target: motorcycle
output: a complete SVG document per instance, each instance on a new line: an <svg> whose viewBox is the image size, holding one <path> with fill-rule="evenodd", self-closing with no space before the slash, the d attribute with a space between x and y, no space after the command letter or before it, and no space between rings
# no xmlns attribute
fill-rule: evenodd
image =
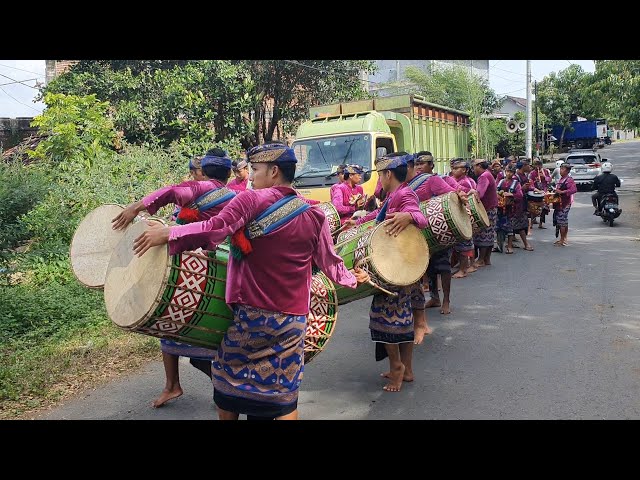
<svg viewBox="0 0 640 480"><path fill-rule="evenodd" d="M619 217L622 212L622 208L619 208L619 203L618 196L615 192L613 193L607 193L602 196L600 203L599 215L600 215L604 223L608 222L610 227L613 227L614 219Z"/></svg>

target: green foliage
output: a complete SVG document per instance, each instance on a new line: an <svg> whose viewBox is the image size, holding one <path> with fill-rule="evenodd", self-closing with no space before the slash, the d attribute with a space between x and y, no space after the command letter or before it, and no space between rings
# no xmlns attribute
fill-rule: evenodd
<svg viewBox="0 0 640 480"><path fill-rule="evenodd" d="M252 145L258 144L261 137L266 141L272 140L277 132L282 139L286 133L293 133L299 124L306 119L309 107L320 104L368 98L367 90L360 79L361 72L373 73L375 69L374 61L352 60L252 60L237 62L248 71L255 84L255 102L252 109L252 116L255 120L253 132ZM280 121L285 131L276 132Z"/></svg>
<svg viewBox="0 0 640 480"><path fill-rule="evenodd" d="M44 91L79 94L95 94L97 98L110 102L116 128L122 131L125 139L133 144L167 147L173 143L178 143L178 148L189 154L202 154L204 145L208 148L215 142L226 142L236 144L250 134L253 125L244 116L255 102L253 82L245 68L228 61L207 60L173 62L151 61L82 61L73 68L50 83Z"/></svg>
<svg viewBox="0 0 640 480"><path fill-rule="evenodd" d="M45 173L31 166L26 167L19 162L12 162L0 165L0 260L6 259L7 249L15 247L30 237L27 227L20 221L20 217L28 212L45 197L50 185Z"/></svg>
<svg viewBox="0 0 640 480"><path fill-rule="evenodd" d="M109 107L108 102L98 102L95 95L81 96L47 93L44 97L44 101L47 107L43 113L34 118L32 125L38 127L40 134L48 135L47 139L39 143L35 150L27 152L30 157L51 160L55 163L63 163L60 168L73 168L75 163L88 168L96 157L112 149L116 136L113 123L106 114Z"/></svg>
<svg viewBox="0 0 640 480"><path fill-rule="evenodd" d="M585 90L585 106L592 112L594 117L602 117L607 118L610 125L625 129L640 129L640 110L638 106L640 102L640 60L595 60L596 70Z"/></svg>
<svg viewBox="0 0 640 480"><path fill-rule="evenodd" d="M469 112L472 129L471 137L473 154L476 158L489 158L493 156L499 139L496 138L497 131L490 126L490 120L485 117L501 105L500 101L494 91L489 87L488 80L469 72L465 67L457 66L435 68L428 72L416 67L408 66L404 73L410 84L402 87L405 93L420 93L430 102L451 108Z"/></svg>

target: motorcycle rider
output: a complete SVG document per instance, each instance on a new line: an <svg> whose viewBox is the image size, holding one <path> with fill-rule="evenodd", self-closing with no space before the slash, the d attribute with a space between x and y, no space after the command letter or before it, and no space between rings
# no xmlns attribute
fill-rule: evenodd
<svg viewBox="0 0 640 480"><path fill-rule="evenodd" d="M617 197L615 190L616 187L620 187L621 183L618 177L612 173L613 167L610 162L606 161L601 166L602 173L595 178L594 181L593 187L596 191L592 196L592 202L595 209L594 215L600 215L600 204L602 197L606 194L612 193Z"/></svg>

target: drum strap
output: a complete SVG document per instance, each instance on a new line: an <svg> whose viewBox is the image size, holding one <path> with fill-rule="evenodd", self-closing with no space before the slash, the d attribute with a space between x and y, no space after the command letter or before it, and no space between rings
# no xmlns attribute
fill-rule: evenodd
<svg viewBox="0 0 640 480"><path fill-rule="evenodd" d="M235 192L225 187L218 187L207 192L195 200L190 208L197 208L201 212L203 212L232 199L236 194Z"/></svg>
<svg viewBox="0 0 640 480"><path fill-rule="evenodd" d="M251 240L270 233L276 230L310 208L311 206L295 194L291 194L284 197L273 204L260 214L243 229L238 230L231 238L231 252L234 257L239 260L252 252Z"/></svg>
<svg viewBox="0 0 640 480"><path fill-rule="evenodd" d="M508 189L510 193L514 193L518 180L514 179ZM503 177L498 183L497 188L500 189L503 184L505 180Z"/></svg>
<svg viewBox="0 0 640 480"><path fill-rule="evenodd" d="M428 174L424 173L419 175L418 175L411 180L408 184L409 187L414 191L415 191L430 177L434 175L432 174Z"/></svg>

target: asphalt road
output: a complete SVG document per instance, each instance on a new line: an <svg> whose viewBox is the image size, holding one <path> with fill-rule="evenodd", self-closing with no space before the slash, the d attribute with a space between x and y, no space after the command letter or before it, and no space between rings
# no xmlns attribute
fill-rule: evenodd
<svg viewBox="0 0 640 480"><path fill-rule="evenodd" d="M614 163L614 172L625 181L619 191L623 212L612 229L592 214L590 192L578 192L570 214L569 247L554 247L554 229L534 230L532 241L534 253L516 249L514 255L493 254L493 265L452 283L452 314L446 317L429 308L428 317L435 331L414 353L415 382L404 384L401 393L385 393L379 373L386 370L388 362L375 362L368 329L369 298L341 307L336 331L325 350L306 366L299 401L300 419L640 419L640 247L640 141L607 145L600 153ZM158 361L100 388L88 392L37 418L50 419L216 419L209 379L181 359L181 372L184 395L158 410L148 406L164 385L163 365Z"/></svg>

